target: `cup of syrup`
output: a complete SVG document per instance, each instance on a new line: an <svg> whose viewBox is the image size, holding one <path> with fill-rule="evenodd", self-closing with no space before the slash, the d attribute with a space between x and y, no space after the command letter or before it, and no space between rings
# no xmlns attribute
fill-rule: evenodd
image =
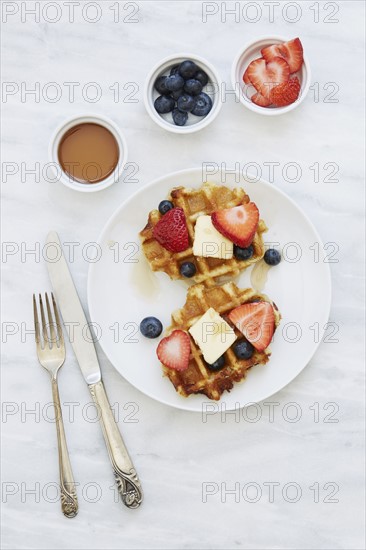
<svg viewBox="0 0 366 550"><path fill-rule="evenodd" d="M74 118L62 124L55 132L50 147L50 158L54 172L58 179L68 187L83 192L95 192L106 188L117 182L121 175L127 160L127 145L124 137L112 121L103 116L97 115L87 115Z"/></svg>

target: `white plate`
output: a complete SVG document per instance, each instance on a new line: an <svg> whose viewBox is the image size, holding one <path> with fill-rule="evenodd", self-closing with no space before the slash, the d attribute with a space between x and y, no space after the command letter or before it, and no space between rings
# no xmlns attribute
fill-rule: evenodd
<svg viewBox="0 0 366 550"><path fill-rule="evenodd" d="M98 241L102 250L101 260L90 265L88 280L88 303L92 321L100 326L99 341L107 356L123 377L145 394L163 403L186 410L202 411L203 404L211 401L204 396L196 395L184 398L177 394L169 380L164 377L155 352L159 339L151 340L144 338L138 331L138 325L143 318L150 315L157 316L166 328L170 325L170 313L184 304L187 285L182 281L172 281L163 273L152 273L140 253L138 233L145 225L149 212L176 186L199 187L202 183L202 170L198 168L173 173L154 181L136 193L120 206L107 222ZM271 345L272 357L267 365L252 368L243 382L236 384L230 393L225 392L220 401L229 410L268 398L292 381L308 363L321 341L330 310L331 287L329 266L324 262L322 242L312 224L294 202L274 186L263 181L252 182L236 174L222 172L210 177L210 181L232 187L242 186L257 205L269 229L265 236L265 243L278 243L285 257L279 265L269 271L267 283L264 290L278 306L282 315L282 320ZM239 277L238 285L244 288L250 285L250 268ZM316 249L321 257L315 258Z"/></svg>

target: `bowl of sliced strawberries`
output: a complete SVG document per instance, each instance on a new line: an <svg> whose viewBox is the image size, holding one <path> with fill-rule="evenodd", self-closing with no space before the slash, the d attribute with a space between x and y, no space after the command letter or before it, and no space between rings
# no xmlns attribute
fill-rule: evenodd
<svg viewBox="0 0 366 550"><path fill-rule="evenodd" d="M310 68L300 38L288 39L277 36L256 39L239 52L233 63L232 70L232 84L241 103L254 112L266 115L277 115L287 113L300 105L309 90L311 79Z"/></svg>

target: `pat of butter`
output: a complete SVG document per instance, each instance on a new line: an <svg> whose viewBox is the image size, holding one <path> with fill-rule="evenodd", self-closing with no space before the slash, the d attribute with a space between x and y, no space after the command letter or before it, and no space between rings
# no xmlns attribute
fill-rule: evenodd
<svg viewBox="0 0 366 550"><path fill-rule="evenodd" d="M197 218L195 229L195 233L193 247L193 253L195 256L219 258L222 259L231 259L233 256L233 243L219 232L212 224L211 216L207 215L202 215Z"/></svg>
<svg viewBox="0 0 366 550"><path fill-rule="evenodd" d="M204 358L207 363L210 364L214 363L234 342L237 339L234 331L224 319L211 307L189 330L190 333L202 352Z"/></svg>

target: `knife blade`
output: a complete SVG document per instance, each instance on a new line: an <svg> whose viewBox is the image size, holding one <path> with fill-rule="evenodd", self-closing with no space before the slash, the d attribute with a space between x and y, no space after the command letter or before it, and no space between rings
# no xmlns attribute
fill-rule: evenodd
<svg viewBox="0 0 366 550"><path fill-rule="evenodd" d="M115 478L122 500L128 508L138 508L142 501L142 491L139 479L117 425L107 397L102 379L101 372L95 348L91 338L85 338L85 331L90 327L84 312L67 263L64 255L62 246L57 232L51 230L46 239L47 246L54 245L57 249L57 256L53 261L47 259L47 268L56 299L58 303L68 336L83 375L95 403L100 413L100 423L111 463L114 471Z"/></svg>
<svg viewBox="0 0 366 550"><path fill-rule="evenodd" d="M101 380L101 372L94 345L91 338L85 339L85 331L89 326L70 272L64 256L62 246L58 234L53 231L47 235L46 243L48 246L54 244L58 249L57 261L48 261L47 264L49 276L56 295L57 300L62 313L62 317L72 346L87 385L95 383Z"/></svg>

